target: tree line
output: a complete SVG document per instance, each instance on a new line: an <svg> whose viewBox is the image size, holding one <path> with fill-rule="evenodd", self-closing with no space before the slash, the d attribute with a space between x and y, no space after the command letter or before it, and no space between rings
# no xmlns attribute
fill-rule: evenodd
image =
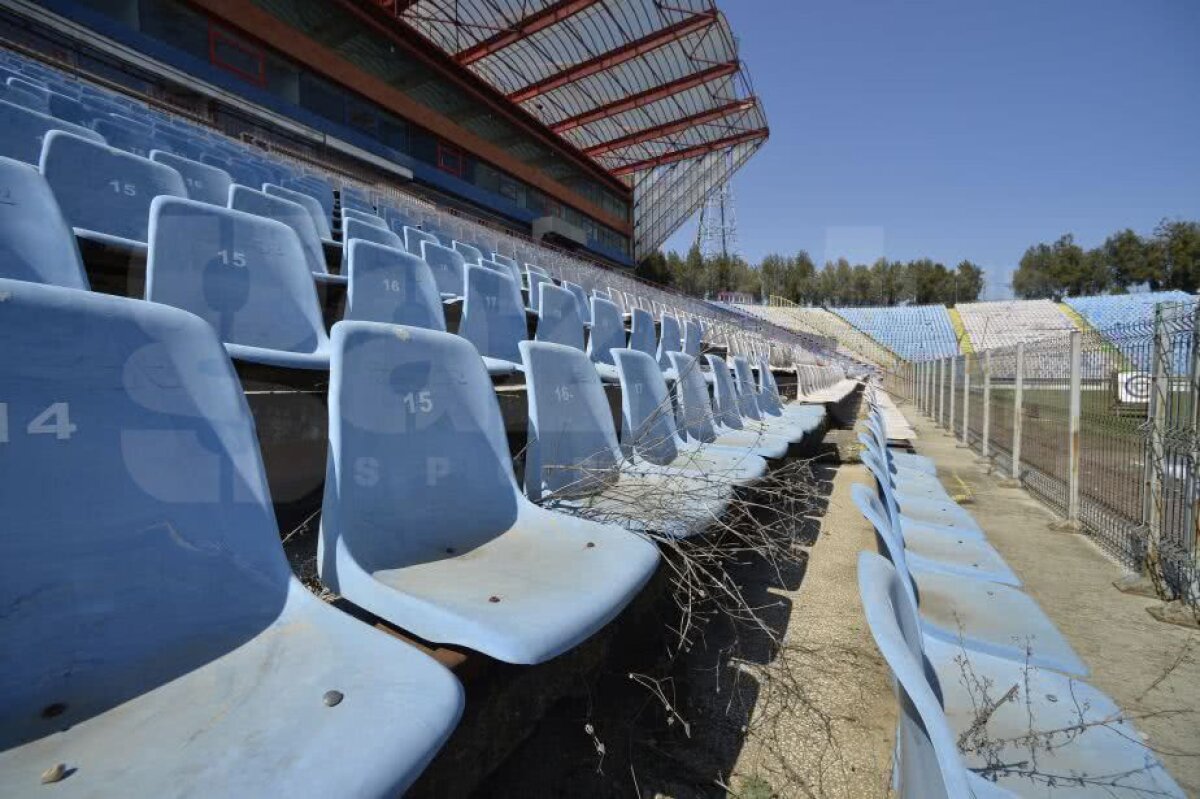
<svg viewBox="0 0 1200 799"><path fill-rule="evenodd" d="M1086 250L1075 242L1073 235L1067 233L1052 243L1039 243L1026 250L1013 277L1012 287L1015 295L1023 299L1054 298L1105 293L1124 293L1134 286L1146 286L1151 290L1178 289L1194 293L1200 285L1200 221L1162 220L1150 235L1142 236L1129 228L1109 236L1100 246Z"/></svg>
<svg viewBox="0 0 1200 799"><path fill-rule="evenodd" d="M755 266L736 256L705 257L694 244L686 254L656 252L641 260L635 272L639 277L673 287L692 296L715 297L724 292L739 292L762 298L778 296L803 305L851 306L943 303L947 305L978 300L984 288L984 272L979 266L964 260L953 269L927 258L904 262L879 259L872 264L852 264L845 258L827 262L819 269L809 254L802 250L795 256L768 254Z"/></svg>

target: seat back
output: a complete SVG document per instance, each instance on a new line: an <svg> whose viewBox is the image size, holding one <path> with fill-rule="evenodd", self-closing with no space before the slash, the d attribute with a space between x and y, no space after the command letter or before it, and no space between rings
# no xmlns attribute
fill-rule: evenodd
<svg viewBox="0 0 1200 799"><path fill-rule="evenodd" d="M757 393L753 373L748 360L745 356L738 355L734 357L734 370L737 378L736 385L738 396L738 407L744 417L757 421L762 419L762 414L759 407Z"/></svg>
<svg viewBox="0 0 1200 799"><path fill-rule="evenodd" d="M874 553L864 552L859 555L858 581L865 614L873 637L892 674L899 707L895 780L901 799L956 799L973 795L956 743L939 700L926 679L926 668L922 658L914 655L905 638L905 627L911 624L903 610L905 595L893 565Z"/></svg>
<svg viewBox="0 0 1200 799"><path fill-rule="evenodd" d="M492 260L505 266L512 272L515 274L519 274L520 270L517 261L510 257L493 251L490 256Z"/></svg>
<svg viewBox="0 0 1200 799"><path fill-rule="evenodd" d="M434 235L418 228L406 226L404 229L404 239L406 248L412 254L417 255L421 255L421 246L423 242L428 242L434 244L441 244L438 238Z"/></svg>
<svg viewBox="0 0 1200 799"><path fill-rule="evenodd" d="M514 302L521 308L525 308L525 300L522 294L519 276L515 276L503 265L497 262L486 259L484 259L478 264L481 266L511 278L510 284L513 295Z"/></svg>
<svg viewBox="0 0 1200 799"><path fill-rule="evenodd" d="M353 239L346 244L347 256L348 291L344 319L403 325L445 331L445 316L433 274L425 261L402 250L361 239Z"/></svg>
<svg viewBox="0 0 1200 799"><path fill-rule="evenodd" d="M12 159L0 158L0 253L0 277L86 290L89 284L74 235L63 216L46 181L34 167Z"/></svg>
<svg viewBox="0 0 1200 799"><path fill-rule="evenodd" d="M276 195L272 195L235 183L230 189L228 204L229 208L276 221L286 225L293 231L298 241L303 262L311 274L327 274L327 268L323 247L309 211L300 204Z"/></svg>
<svg viewBox="0 0 1200 799"><path fill-rule="evenodd" d="M587 294L580 285L567 281L563 281L561 285L573 294L576 300L580 317L585 324L591 325L591 313Z"/></svg>
<svg viewBox="0 0 1200 799"><path fill-rule="evenodd" d="M527 277L530 305L533 310L539 310L540 298L540 291L539 286L545 283L553 285L553 282L551 278L540 273L532 272L528 272Z"/></svg>
<svg viewBox="0 0 1200 799"><path fill-rule="evenodd" d="M4 708L0 745L3 750L82 722L186 674L252 638L278 615L293 582L281 546L252 423L238 378L212 330L199 319L173 308L102 294L0 279L4 310L0 317L0 389L7 421L5 511L9 526L0 541L6 576L0 585L5 643L0 650L0 700ZM62 711L48 724L46 709Z"/></svg>
<svg viewBox="0 0 1200 799"><path fill-rule="evenodd" d="M629 348L646 353L652 356L656 356L656 336L653 318L650 313L640 308L635 308L631 315L631 328L629 340Z"/></svg>
<svg viewBox="0 0 1200 799"><path fill-rule="evenodd" d="M152 146L153 129L147 125L110 115L95 120L91 128L103 137L110 146L147 159Z"/></svg>
<svg viewBox="0 0 1200 799"><path fill-rule="evenodd" d="M324 498L319 559L322 580L336 589L335 551L346 550L367 572L419 564L466 553L509 529L516 517L520 499L498 403L489 378L476 351L462 338L439 331L355 321L338 323L333 330L329 401L329 466Z"/></svg>
<svg viewBox="0 0 1200 799"><path fill-rule="evenodd" d="M555 343L583 350L584 346L584 328L577 311L577 304L574 296L567 290L549 283L543 283L539 285L540 293L538 320L535 341Z"/></svg>
<svg viewBox="0 0 1200 799"><path fill-rule="evenodd" d="M313 282L292 229L278 221L182 198L157 197L150 211L150 248L146 272L146 300L186 309L209 322L224 343L294 353L312 354L327 352L328 341Z"/></svg>
<svg viewBox="0 0 1200 799"><path fill-rule="evenodd" d="M158 196L187 197L186 187L180 174L170 167L99 143L91 139L56 130L46 134L39 167L52 190L65 218L71 226L139 242L147 241L150 204Z"/></svg>
<svg viewBox="0 0 1200 799"><path fill-rule="evenodd" d="M420 241L420 255L432 271L440 293L460 297L464 296L465 286L465 262L461 254L454 249L442 246L435 241Z"/></svg>
<svg viewBox="0 0 1200 799"><path fill-rule="evenodd" d="M348 245L355 240L362 240L403 251L405 248L401 238L385 227L366 222L354 217L349 217L344 220L342 231L342 273L347 274Z"/></svg>
<svg viewBox="0 0 1200 799"><path fill-rule="evenodd" d="M669 353L671 364L677 375L676 392L679 405L678 420L679 426L690 438L703 443L710 443L716 439L715 420L706 382L701 372L698 360L682 353Z"/></svg>
<svg viewBox="0 0 1200 799"><path fill-rule="evenodd" d="M343 224L343 231L348 221L353 220L368 225L389 230L388 226L384 219L375 214L368 213L350 208L346 208L341 211Z"/></svg>
<svg viewBox="0 0 1200 799"><path fill-rule="evenodd" d="M617 481L619 453L611 412L597 373L582 351L552 343L522 341L520 347L528 393L528 445L526 449L525 488L527 495L536 501L548 493L559 499L581 497L603 490Z"/></svg>
<svg viewBox="0 0 1200 799"><path fill-rule="evenodd" d="M621 447L626 456L635 454L649 462L667 466L679 457L679 440L674 417L674 411L661 369L655 360L648 355L634 350L619 348L612 351L622 390L622 416Z"/></svg>
<svg viewBox="0 0 1200 799"><path fill-rule="evenodd" d="M757 362L759 367L758 378L758 393L757 397L759 408L762 413L777 417L782 415L783 404L778 392L778 388L771 370L768 357L760 357Z"/></svg>
<svg viewBox="0 0 1200 799"><path fill-rule="evenodd" d="M520 362L518 343L528 338L524 309L514 301L511 278L494 270L479 266L467 265L463 309L458 333L475 345L481 355L514 362Z"/></svg>
<svg viewBox="0 0 1200 799"><path fill-rule="evenodd" d="M667 353L683 351L681 335L677 317L667 314L663 314L660 321L661 333L657 350L657 359L661 368L665 370L670 368L670 360Z"/></svg>
<svg viewBox="0 0 1200 799"><path fill-rule="evenodd" d="M701 354L702 340L702 331L700 323L688 320L684 322L683 329L683 352L693 357L697 357Z"/></svg>
<svg viewBox="0 0 1200 799"><path fill-rule="evenodd" d="M176 170L183 179L189 198L219 206L224 206L228 203L229 191L233 182L231 176L222 169L160 150L152 150L149 157L153 161L164 164Z"/></svg>
<svg viewBox="0 0 1200 799"><path fill-rule="evenodd" d="M103 137L94 131L0 98L0 156L11 158L36 166L39 162L46 134L52 130L62 130L99 143L104 143Z"/></svg>
<svg viewBox="0 0 1200 799"><path fill-rule="evenodd" d="M481 250L473 245L462 241L454 240L452 245L454 249L460 253L467 264L481 265L483 259L483 255Z"/></svg>
<svg viewBox="0 0 1200 799"><path fill-rule="evenodd" d="M292 189L268 182L261 183L263 193L268 195L295 203L301 206L311 218L313 226L319 239L328 240L332 239L331 225L329 217L324 206L318 199L307 192Z"/></svg>
<svg viewBox="0 0 1200 799"><path fill-rule="evenodd" d="M616 348L626 348L626 339L621 312L613 302L594 296L591 301L593 324L589 338L587 351L592 361L596 363L615 364L610 350Z"/></svg>
<svg viewBox="0 0 1200 799"><path fill-rule="evenodd" d="M725 361L718 356L710 354L705 356L714 376L715 416L717 422L732 429L740 429L744 427L743 416L740 408L738 395L728 367Z"/></svg>

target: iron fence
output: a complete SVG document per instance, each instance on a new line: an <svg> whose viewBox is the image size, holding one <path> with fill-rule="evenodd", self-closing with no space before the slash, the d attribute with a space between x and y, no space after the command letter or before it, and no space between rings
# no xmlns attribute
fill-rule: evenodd
<svg viewBox="0 0 1200 799"><path fill-rule="evenodd" d="M907 363L888 379L888 385L993 464L1094 539L1126 568L1147 573L1164 594L1200 607L1200 550L1198 546L1200 443L1200 303L1160 304L1152 321L1100 330L1078 331L1026 343L922 363Z"/></svg>

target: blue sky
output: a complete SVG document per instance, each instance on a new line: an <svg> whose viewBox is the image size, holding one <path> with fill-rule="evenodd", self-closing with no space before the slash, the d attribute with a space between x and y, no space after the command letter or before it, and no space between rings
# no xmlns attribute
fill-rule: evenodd
<svg viewBox="0 0 1200 799"><path fill-rule="evenodd" d="M726 0L720 4L729 17L771 125L771 140L733 180L741 251L753 263L767 253L807 249L818 263L844 255L854 261L932 257L950 266L967 257L988 271L988 297L1009 296L1008 278L1027 246L1071 232L1083 246L1096 246L1112 231L1128 227L1147 234L1162 217L1200 217L1200 0ZM695 218L669 239L666 248L685 249L695 237Z"/></svg>

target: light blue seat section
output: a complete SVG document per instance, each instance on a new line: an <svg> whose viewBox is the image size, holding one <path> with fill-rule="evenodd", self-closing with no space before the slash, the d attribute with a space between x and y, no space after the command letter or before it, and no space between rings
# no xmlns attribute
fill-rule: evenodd
<svg viewBox="0 0 1200 799"><path fill-rule="evenodd" d="M1045 796L1078 799L1094 796L1098 785L1103 785L1103 795L1128 799L1147 796L1182 797L1183 793L1114 701L1089 684L1063 674L969 650L923 636L910 592L901 572L880 555L864 552L859 556L858 579L864 610L871 632L894 677L900 708L894 783L901 798L974 796L978 797ZM960 751L955 741L966 735L989 742L988 750ZM1031 734L1052 739L1053 745L1038 748L1034 767L1027 741ZM997 701L1014 686L1020 695L1011 701ZM992 705L983 717L985 686ZM987 771L987 780L974 772ZM954 779L965 774L965 784Z"/></svg>
<svg viewBox="0 0 1200 799"><path fill-rule="evenodd" d="M230 208L284 224L294 232L300 250L301 260L310 274L332 281L345 282L345 275L329 275L322 245L310 213L300 204L284 198L237 184L230 187L228 204Z"/></svg>
<svg viewBox="0 0 1200 799"><path fill-rule="evenodd" d="M474 245L465 242L454 240L452 244L453 249L460 253L467 264L480 265L484 260L482 251ZM512 271L506 270L510 275Z"/></svg>
<svg viewBox="0 0 1200 799"><path fill-rule="evenodd" d="M703 329L699 323L689 320L685 320L683 327L683 352L693 358L697 357L701 354Z"/></svg>
<svg viewBox="0 0 1200 799"><path fill-rule="evenodd" d="M671 365L668 352L683 352L683 343L679 325L675 315L663 314L660 321L661 331L657 351L657 359L660 366L663 370L671 370Z"/></svg>
<svg viewBox="0 0 1200 799"><path fill-rule="evenodd" d="M725 360L711 353L705 356L708 362L713 378L716 418L724 426L734 430L769 436L791 444L801 442L805 435L804 431L797 429L790 425L765 425L753 417L757 415L757 407L753 396L739 392Z"/></svg>
<svg viewBox="0 0 1200 799"><path fill-rule="evenodd" d="M89 284L73 232L61 213L50 188L40 173L33 166L8 158L0 159L0 277L86 290Z"/></svg>
<svg viewBox="0 0 1200 799"><path fill-rule="evenodd" d="M5 612L0 665L0 795L31 796L49 789L64 796L168 796L185 790L211 796L394 796L411 784L451 732L462 709L462 690L452 675L428 656L321 603L293 577L283 552L250 414L239 381L211 327L191 314L160 304L0 279L4 311L0 316L0 389L11 424L4 452L37 487L6 480L4 506L12 527L0 540L0 554L9 569L0 591ZM60 762L69 769L64 781L41 786L41 775ZM372 745L346 748L346 741L363 739ZM336 704L322 698L333 690L343 698Z"/></svg>
<svg viewBox="0 0 1200 799"><path fill-rule="evenodd" d="M545 284L554 285L553 281L549 276L533 272L527 273L527 282L529 294L529 307L535 311L539 310L540 294L540 285Z"/></svg>
<svg viewBox="0 0 1200 799"><path fill-rule="evenodd" d="M146 277L146 299L185 309L208 321L233 357L261 364L298 369L328 369L329 345L314 285L294 231L284 223L232 209L224 209L189 199L159 197L151 207L150 248Z"/></svg>
<svg viewBox="0 0 1200 799"><path fill-rule="evenodd" d="M628 347L646 353L652 356L657 356L656 335L653 318L650 313L640 308L635 308L631 315L631 328Z"/></svg>
<svg viewBox="0 0 1200 799"><path fill-rule="evenodd" d="M419 252L417 256L423 258L433 273L440 295L446 299L460 298L464 296L465 288L465 262L461 254L454 249L442 246L435 241L423 241L419 242Z"/></svg>
<svg viewBox="0 0 1200 799"><path fill-rule="evenodd" d="M513 296L513 302L523 309L526 307L525 299L522 293L519 276L514 276L513 273L500 263L486 259L483 259L479 265L510 278L508 285ZM470 263L469 257L466 263Z"/></svg>
<svg viewBox="0 0 1200 799"><path fill-rule="evenodd" d="M350 208L342 209L342 213L343 230L346 223L351 220L355 220L361 223L391 231L384 219L373 213L368 213Z"/></svg>
<svg viewBox="0 0 1200 799"><path fill-rule="evenodd" d="M958 339L946 308L943 304L875 307L835 308L829 310L907 360L925 360L958 355Z"/></svg>
<svg viewBox="0 0 1200 799"><path fill-rule="evenodd" d="M404 251L405 249L403 242L398 236L385 227L365 222L357 218L349 218L344 221L342 232L342 274L347 274L347 245L354 240L363 240Z"/></svg>
<svg viewBox="0 0 1200 799"><path fill-rule="evenodd" d="M567 281L563 281L561 286L571 292L574 296L577 303L580 316L585 325L591 326L592 322L591 311L586 291L579 285L575 283Z"/></svg>
<svg viewBox="0 0 1200 799"><path fill-rule="evenodd" d="M330 215L326 208L314 194L302 190L290 188L265 181L261 186L263 192L268 195L293 202L303 207L312 220L314 228L319 239L327 241L332 240ZM260 184L255 183L250 185L255 186Z"/></svg>
<svg viewBox="0 0 1200 799"><path fill-rule="evenodd" d="M800 410L785 415L781 413L776 417L763 412L760 402L762 396L758 388L747 357L738 355L734 359L734 368L739 404L744 416L762 425L764 429L785 436L794 441L800 441L820 427L823 412L816 410Z"/></svg>
<svg viewBox="0 0 1200 799"><path fill-rule="evenodd" d="M99 143L104 143L103 137L90 129L61 120L47 114L18 105L0 98L0 155L36 166L40 161L45 135L52 130L62 130Z"/></svg>
<svg viewBox="0 0 1200 799"><path fill-rule="evenodd" d="M414 227L406 226L403 228L405 245L410 253L419 256L421 255L421 246L423 242L429 242L435 244L442 244L435 235Z"/></svg>
<svg viewBox="0 0 1200 799"><path fill-rule="evenodd" d="M102 136L110 146L147 159L153 146L152 141L153 130L149 125L145 125L129 120L111 115L94 120L92 129Z"/></svg>
<svg viewBox="0 0 1200 799"><path fill-rule="evenodd" d="M538 317L535 337L536 341L555 343L581 350L584 348L584 328L578 313L577 304L574 296L570 291L552 284L544 283L539 286L540 294Z"/></svg>
<svg viewBox="0 0 1200 799"><path fill-rule="evenodd" d="M538 663L573 648L609 622L636 594L657 566L656 547L624 530L542 510L524 499L516 483L497 399L479 356L467 341L446 333L360 322L341 322L334 326L330 400L330 454L318 558L322 581L351 601L428 641L467 647L511 663Z"/></svg>
<svg viewBox="0 0 1200 799"><path fill-rule="evenodd" d="M1165 291L1064 298L1064 302L1083 317L1095 329L1119 350L1130 362L1131 368L1140 371L1149 371L1152 367L1152 348L1141 345L1130 332L1133 326L1152 325L1156 306L1160 304L1194 304L1198 298L1184 291L1171 290ZM1172 353L1169 359L1168 369L1174 376L1185 376L1188 372L1190 349L1183 336L1172 336ZM1085 372L1094 371L1096 377L1106 377L1105 364L1090 367L1085 363ZM1058 377L1056 373L1047 377Z"/></svg>
<svg viewBox="0 0 1200 799"><path fill-rule="evenodd" d="M222 169L171 153L156 149L151 151L149 156L152 161L164 164L176 170L183 179L189 198L219 206L226 206L232 181L231 176Z"/></svg>
<svg viewBox="0 0 1200 799"><path fill-rule="evenodd" d="M494 375L510 374L520 370L521 355L518 345L527 338L527 329L523 307L515 301L511 277L483 266L466 265L465 294L458 334L473 344L483 358L489 372Z"/></svg>
<svg viewBox="0 0 1200 799"><path fill-rule="evenodd" d="M616 366L612 354L613 349L626 347L626 336L622 315L619 308L613 302L594 296L591 300L593 322L588 339L587 352L603 381L612 382L617 380Z"/></svg>
<svg viewBox="0 0 1200 799"><path fill-rule="evenodd" d="M51 131L46 135L40 162L40 169L51 188L64 216L77 234L103 243L131 249L143 249L147 240L150 205L157 196L187 197L186 187L180 174L170 167L105 145L91 139L60 131Z"/></svg>
<svg viewBox="0 0 1200 799"><path fill-rule="evenodd" d="M945 528L978 538L983 536L982 529L970 513L949 498L930 498L920 493L904 494L898 492L893 481L884 466L873 452L865 451L861 454L863 462L872 472L880 486L885 499L904 522Z"/></svg>
<svg viewBox="0 0 1200 799"><path fill-rule="evenodd" d="M789 442L781 437L726 427L720 423L709 397L708 386L699 367L698 360L680 353L671 353L670 358L677 375L678 427L689 439L701 444L712 444L748 450L764 458L783 458L788 450Z"/></svg>
<svg viewBox="0 0 1200 799"><path fill-rule="evenodd" d="M361 239L353 239L346 246L348 257L347 271L349 282L344 319L413 326L441 331L445 331L445 317L434 277L425 261L404 251Z"/></svg>

